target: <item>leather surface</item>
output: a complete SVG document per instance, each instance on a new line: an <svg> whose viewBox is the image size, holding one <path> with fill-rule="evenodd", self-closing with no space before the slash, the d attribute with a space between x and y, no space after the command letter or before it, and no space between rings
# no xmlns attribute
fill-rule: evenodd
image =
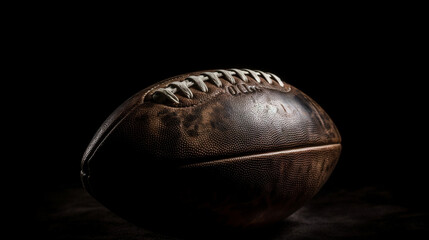
<svg viewBox="0 0 429 240"><path fill-rule="evenodd" d="M292 86L281 87L275 82L269 85L263 78L260 84L250 77L248 84L235 76L237 84L233 84L220 77L223 87L218 87L207 80L208 94L191 87L194 96L191 100L176 92L181 103L157 103L150 97L157 88L164 87L174 81L182 81L190 75L198 75L201 71L171 78L142 90L124 103L105 121L90 143L82 161L82 180L86 189L98 200L118 214L135 222L162 222L161 214L177 215L185 222L198 218L200 222L211 221L225 225L243 227L273 222L289 215L316 193L329 176L339 157L341 138L333 122L321 107L305 94Z"/></svg>
<svg viewBox="0 0 429 240"><path fill-rule="evenodd" d="M180 189L185 189L176 194L181 197L179 202L186 203L186 211L196 211L195 215L205 214L209 215L218 222L225 223L229 226L238 227L256 226L279 221L290 215L308 200L313 197L325 182L337 163L341 148L340 143L318 147L311 147L242 157L238 157L199 164L192 164L180 169L180 179L186 179Z"/></svg>

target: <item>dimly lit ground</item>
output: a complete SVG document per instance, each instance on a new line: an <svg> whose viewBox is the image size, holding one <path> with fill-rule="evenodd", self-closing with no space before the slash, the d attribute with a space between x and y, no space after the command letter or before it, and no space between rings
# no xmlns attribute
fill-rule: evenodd
<svg viewBox="0 0 429 240"><path fill-rule="evenodd" d="M270 239L274 240L287 239L378 239L388 237L403 237L407 239L422 239L428 236L429 214L421 209L395 203L391 193L378 187L366 187L353 190L338 190L320 193L310 202L278 226L262 231L249 234L244 233L235 235L229 234L218 236L214 233L209 232L193 237L193 239ZM173 237L151 232L135 226L116 216L92 198L81 187L76 187L49 192L45 197L39 209L40 230L44 230L42 235L51 239L143 239L149 240L160 239L186 239L190 237Z"/></svg>

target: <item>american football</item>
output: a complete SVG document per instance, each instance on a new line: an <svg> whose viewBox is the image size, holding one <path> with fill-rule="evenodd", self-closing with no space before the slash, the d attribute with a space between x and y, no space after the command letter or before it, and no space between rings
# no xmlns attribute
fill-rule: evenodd
<svg viewBox="0 0 429 240"><path fill-rule="evenodd" d="M334 123L325 111L308 96L273 73L247 69L221 69L194 72L169 78L140 91L120 105L105 121L97 131L84 154L81 165L81 180L86 191L102 204L116 214L129 221L144 227L157 229L192 228L199 226L218 226L243 229L265 226L281 221L299 209L319 191L334 170L341 152L341 137Z"/></svg>

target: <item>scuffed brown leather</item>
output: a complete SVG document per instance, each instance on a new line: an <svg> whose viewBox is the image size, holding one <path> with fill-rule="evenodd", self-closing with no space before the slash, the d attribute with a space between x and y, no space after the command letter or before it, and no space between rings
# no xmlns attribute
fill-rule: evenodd
<svg viewBox="0 0 429 240"><path fill-rule="evenodd" d="M195 97L189 100L178 92L179 105L171 102L155 103L151 97L153 92L160 87L165 87L173 81L183 81L187 76L200 74L196 72L175 77L149 87L136 94L119 107L105 122L97 132L84 155L82 163L82 180L86 189L99 201L120 215L132 221L155 226L167 218L190 222L200 219L199 224L207 221L229 226L244 227L274 222L289 215L317 192L329 176L339 157L341 138L335 125L322 108L306 95L292 86L290 91L285 87L280 87L278 83L268 84L263 78L260 84L250 77L248 84L236 77L236 86L221 78L223 87L219 88L207 80L208 93L201 92L197 87L190 87ZM236 91L231 94L232 86Z"/></svg>
<svg viewBox="0 0 429 240"><path fill-rule="evenodd" d="M241 157L199 164L193 164L182 169L180 179L186 179L183 185L184 191L178 192L182 202L186 202L188 211L196 210L196 215L208 211L207 206L210 206L210 211L217 222L225 222L228 226L239 227L259 226L264 224L277 222L290 215L318 192L336 165L341 148L340 143L318 147L314 147ZM199 190L197 195L193 195L195 188ZM219 196L219 192L224 193Z"/></svg>

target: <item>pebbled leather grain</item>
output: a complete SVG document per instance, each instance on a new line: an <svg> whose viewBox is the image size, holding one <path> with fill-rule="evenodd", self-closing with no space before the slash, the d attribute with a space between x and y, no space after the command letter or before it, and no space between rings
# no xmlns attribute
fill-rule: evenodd
<svg viewBox="0 0 429 240"><path fill-rule="evenodd" d="M157 103L152 98L152 94L158 89L176 81L184 81L188 76L199 75L206 70L173 77L144 89L129 99L111 114L95 135L83 157L81 175L84 188L99 201L119 215L133 222L152 227L175 226L179 223L207 225L211 223L235 227L259 226L278 221L294 212L317 192L330 175L340 155L341 137L335 125L323 109L309 97L289 84L283 87L274 81L270 84L263 80L259 83L248 74L248 83L235 76L235 85L221 77L222 88L206 80L208 92L199 91L197 87L190 87L194 97L190 99L183 94L176 93L180 103L169 102Z"/></svg>

